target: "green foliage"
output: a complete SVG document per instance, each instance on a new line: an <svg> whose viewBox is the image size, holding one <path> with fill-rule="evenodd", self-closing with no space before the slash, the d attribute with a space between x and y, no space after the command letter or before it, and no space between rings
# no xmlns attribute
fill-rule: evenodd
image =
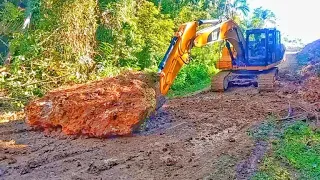
<svg viewBox="0 0 320 180"><path fill-rule="evenodd" d="M192 3L190 0L174 0L176 1L168 0L151 0L151 2L152 2L158 6L163 14L168 14L173 18L174 18L178 15L182 8Z"/></svg>
<svg viewBox="0 0 320 180"><path fill-rule="evenodd" d="M16 100L16 103L20 105L25 103L31 98L41 96L48 90L73 81L81 82L89 79L94 68L94 63L91 58L95 52L96 17L96 1L92 0L71 0L67 1L61 0L42 1L36 0L29 4L35 12L36 21L32 21L33 23L29 30L24 32L17 32L13 33L10 43L10 49L12 56L11 64L8 66L9 72L1 75L1 89L10 97Z"/></svg>
<svg viewBox="0 0 320 180"><path fill-rule="evenodd" d="M301 172L304 179L319 179L320 177L320 133L312 131L308 125L304 123L297 123L286 130L283 140L278 144L277 149L277 153L279 158L280 158Z"/></svg>
<svg viewBox="0 0 320 180"><path fill-rule="evenodd" d="M7 54L9 50L9 38L6 36L1 36L0 34L0 64L1 66L4 62L6 58Z"/></svg>
<svg viewBox="0 0 320 180"><path fill-rule="evenodd" d="M208 12L203 11L195 6L186 6L182 8L177 17L176 19L175 17L175 23L178 25L188 22L195 21L202 19L209 19L210 15Z"/></svg>
<svg viewBox="0 0 320 180"><path fill-rule="evenodd" d="M169 92L169 97L171 97L184 96L196 91L209 87L211 83L211 74L209 73L209 69L206 65L202 64L189 64L188 66L184 66L178 75L172 86L171 90Z"/></svg>
<svg viewBox="0 0 320 180"><path fill-rule="evenodd" d="M1 22L12 23L19 22L21 23L23 19L23 12L20 10L19 10L17 6L10 2L5 2L0 5L1 12L0 10L0 20Z"/></svg>
<svg viewBox="0 0 320 180"><path fill-rule="evenodd" d="M266 9L264 9L261 7L254 9L254 13L253 11L254 17L261 18L263 20L265 20L275 18L275 14L270 10Z"/></svg>
<svg viewBox="0 0 320 180"><path fill-rule="evenodd" d="M232 3L228 4L228 6L227 7L230 14L230 17L233 19L237 16L241 14L245 16L247 16L250 10L249 11L249 7L247 1L248 0L234 0Z"/></svg>
<svg viewBox="0 0 320 180"><path fill-rule="evenodd" d="M9 46L9 42L8 42L12 37L13 33L20 31L23 20L24 15L22 11L15 5L11 2L7 1L0 4L0 64L1 66L4 62L8 52Z"/></svg>
<svg viewBox="0 0 320 180"><path fill-rule="evenodd" d="M265 138L267 136L272 136L273 134L268 130L263 132L269 132L267 133L262 133L263 140L267 140L272 142L272 149L264 159L259 168L259 170L252 179L291 179L294 177L300 179L320 179L320 133L311 129L306 123L302 122L296 122L290 125L286 124L277 127L279 132L281 132L277 139L273 139ZM268 124L267 126L262 126L268 128L261 128L263 129L270 129Z"/></svg>
<svg viewBox="0 0 320 180"><path fill-rule="evenodd" d="M225 6L226 0L174 0L176 1L168 0L149 0L152 2L161 10L161 13L171 15L169 16L173 19L177 18L183 9L187 7L191 7L196 11L202 11L202 12L210 14L210 18L218 18L223 14ZM191 19L194 20L196 19Z"/></svg>
<svg viewBox="0 0 320 180"><path fill-rule="evenodd" d="M151 0L152 4L153 3L161 9L161 13L165 14L169 14L174 17L179 13L181 6L183 6L183 0L177 0L177 1L173 3L172 0Z"/></svg>
<svg viewBox="0 0 320 180"><path fill-rule="evenodd" d="M153 65L156 66L161 58L168 45L167 45L173 33L173 29L174 25L173 21L160 14L160 13L156 8L153 3L148 2L144 2L141 7L137 12L137 32L141 39L137 44L141 46L139 53L143 55L140 59L145 58L144 63L139 63L139 65L142 69L150 67ZM143 53L149 54L147 55Z"/></svg>
<svg viewBox="0 0 320 180"><path fill-rule="evenodd" d="M249 23L248 21L247 24L249 27L250 28L263 28L268 22L274 24L276 19L275 15L272 11L267 9L264 9L261 7L254 9L253 16Z"/></svg>
<svg viewBox="0 0 320 180"><path fill-rule="evenodd" d="M290 180L291 178L291 176L287 169L282 166L281 165L277 160L271 157L266 157L268 158L265 158L260 166L260 171L255 174L251 179L254 180L262 180L260 179L267 180Z"/></svg>
<svg viewBox="0 0 320 180"><path fill-rule="evenodd" d="M98 59L99 63L104 67L110 64L117 67L133 67L141 69L149 68L157 65L166 49L169 41L173 33L174 24L173 21L166 16L160 13L160 12L153 3L143 0L139 1L127 0L123 0L117 2L109 3L106 9L102 9L103 14L102 21L104 26L97 29L106 32L110 38L98 38L99 42L99 49L105 49L107 44L109 47L107 51L101 51L100 56Z"/></svg>

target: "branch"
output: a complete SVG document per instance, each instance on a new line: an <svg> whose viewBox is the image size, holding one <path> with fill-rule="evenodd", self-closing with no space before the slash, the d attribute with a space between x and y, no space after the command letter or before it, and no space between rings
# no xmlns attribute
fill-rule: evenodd
<svg viewBox="0 0 320 180"><path fill-rule="evenodd" d="M9 47L9 45L0 38L0 40L8 49Z"/></svg>
<svg viewBox="0 0 320 180"><path fill-rule="evenodd" d="M27 100L25 99L21 99L6 97L0 97L0 101L20 101L27 102Z"/></svg>
<svg viewBox="0 0 320 180"><path fill-rule="evenodd" d="M296 116L291 116L279 119L276 119L276 121L283 121L293 119L299 119L297 118L302 119L302 116L305 120L307 117L306 113L301 113L303 114L294 115Z"/></svg>
<svg viewBox="0 0 320 180"><path fill-rule="evenodd" d="M50 39L58 30L62 28L61 26L59 27L52 32L48 37L36 45L40 45L39 46L41 45Z"/></svg>

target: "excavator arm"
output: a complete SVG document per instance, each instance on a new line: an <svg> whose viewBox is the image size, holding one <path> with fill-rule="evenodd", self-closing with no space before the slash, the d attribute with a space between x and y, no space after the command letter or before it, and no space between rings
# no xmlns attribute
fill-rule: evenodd
<svg viewBox="0 0 320 180"><path fill-rule="evenodd" d="M179 28L172 39L169 47L164 57L159 66L158 73L160 77L160 91L162 95L166 95L183 65L188 63L190 56L190 52L193 47L202 47L209 44L225 40L232 44L232 46L236 51L238 56L245 56L243 44L245 40L242 34L238 25L232 20L228 20L223 22L219 20L201 20L182 24ZM210 26L198 31L198 28L203 25L208 25ZM229 47L227 44L230 54L233 60L233 55L229 45Z"/></svg>

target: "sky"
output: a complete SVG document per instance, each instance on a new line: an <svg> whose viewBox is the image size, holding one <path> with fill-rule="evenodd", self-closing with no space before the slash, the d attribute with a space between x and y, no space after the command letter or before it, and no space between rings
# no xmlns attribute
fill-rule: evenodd
<svg viewBox="0 0 320 180"><path fill-rule="evenodd" d="M303 43L309 43L315 40L320 39L320 21L318 21L318 14L320 11L320 0L248 0L251 9L253 9L262 6L263 8L272 10L275 14L277 18L277 28L280 29L282 34L287 35L291 38L301 38Z"/></svg>

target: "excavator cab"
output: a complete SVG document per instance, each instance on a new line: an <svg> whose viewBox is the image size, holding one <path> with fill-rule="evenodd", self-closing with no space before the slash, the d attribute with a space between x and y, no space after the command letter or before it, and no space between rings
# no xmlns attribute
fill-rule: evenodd
<svg viewBox="0 0 320 180"><path fill-rule="evenodd" d="M281 43L281 38L280 33L278 30L274 29L253 29L251 30L247 30L246 32L246 36L247 48L245 54L246 52L247 62L246 66L267 66L278 62L283 59L283 55L285 50Z"/></svg>
<svg viewBox="0 0 320 180"><path fill-rule="evenodd" d="M237 57L237 59L232 61L232 68L226 68L213 77L212 84L212 88L214 91L218 91L222 92L228 89L229 85L249 85L251 84L258 87L259 91L271 91L275 90L275 81L277 76L278 70L276 66L281 63L284 56L285 50L284 45L281 44L281 38L280 31L274 28L270 29L265 28L263 29L252 29L246 31L245 46L244 50L245 58L241 59ZM222 69L221 62L226 61L223 59L218 60L218 68ZM240 60L244 63L235 63ZM233 43L236 45L238 43Z"/></svg>

